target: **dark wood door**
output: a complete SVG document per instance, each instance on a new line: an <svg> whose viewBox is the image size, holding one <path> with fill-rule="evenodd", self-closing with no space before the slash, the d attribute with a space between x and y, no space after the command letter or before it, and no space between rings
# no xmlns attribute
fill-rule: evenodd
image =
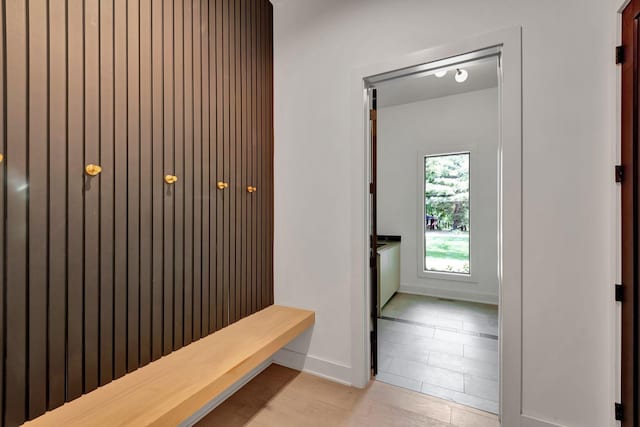
<svg viewBox="0 0 640 427"><path fill-rule="evenodd" d="M622 86L621 159L624 175L621 185L621 204L622 216L621 223L622 284L624 294L622 304L622 382L622 425L631 427L639 425L638 402L638 368L640 364L640 355L638 351L638 334L639 330L638 317L639 308L638 301L638 278L640 231L638 221L638 199L640 187L638 169L638 150L639 112L638 60L640 0L633 0L623 11L622 39L626 58L622 64Z"/></svg>
<svg viewBox="0 0 640 427"><path fill-rule="evenodd" d="M377 321L378 313L378 274L377 251L377 89L371 89L370 96L370 100L371 106L369 114L370 134L371 167L369 190L370 195L371 227L369 242L370 246L369 255L371 283L370 289L371 295L371 322L372 326L370 342L371 350L371 367L374 375L377 375L378 367Z"/></svg>

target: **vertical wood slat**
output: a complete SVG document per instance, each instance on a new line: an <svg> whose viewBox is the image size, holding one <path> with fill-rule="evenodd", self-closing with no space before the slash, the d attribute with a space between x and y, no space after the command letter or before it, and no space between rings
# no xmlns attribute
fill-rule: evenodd
<svg viewBox="0 0 640 427"><path fill-rule="evenodd" d="M264 40L264 3L259 1L258 6L258 68L257 72L258 86L258 95L257 99L258 105L258 144L256 148L256 153L257 157L256 162L257 185L260 189L257 194L256 200L258 213L256 217L257 225L256 236L257 234L257 240L255 244L257 252L257 259L258 301L257 310L261 310L263 306L264 295L263 291L264 287L263 268L263 216L263 195L264 191L262 188L263 155L262 151L265 143L264 134L264 74L263 52Z"/></svg>
<svg viewBox="0 0 640 427"><path fill-rule="evenodd" d="M99 290L100 312L99 323L100 328L99 353L99 385L103 385L111 381L113 377L113 355L114 285L114 165L115 142L114 127L114 5L113 0L99 0L100 11L99 38L100 68L99 74L100 94L100 164L102 168L99 181L100 191L100 231Z"/></svg>
<svg viewBox="0 0 640 427"><path fill-rule="evenodd" d="M267 91L268 82L267 77L267 71L268 63L267 59L268 15L268 3L262 3L262 17L263 23L261 41L262 39L261 54L262 68L261 72L262 84L262 103L261 107L262 111L262 143L260 151L261 167L261 189L260 193L261 203L261 234L262 238L261 243L261 271L262 304L261 309L266 308L268 304L268 298L267 291L268 287L267 272L267 213L268 205L267 164L268 156L267 152L269 144L267 106L268 102Z"/></svg>
<svg viewBox="0 0 640 427"><path fill-rule="evenodd" d="M262 125L263 127L262 95L263 91L261 51L262 43L262 33L264 25L262 11L262 2L256 3L257 15L257 23L256 27L257 35L256 62L257 61L256 73L257 87L256 101L257 105L257 114L256 133L257 137L255 151L255 165L254 163L256 177L254 181L256 186L261 187L261 159L262 161L261 151L263 142ZM256 207L256 239L253 244L256 252L256 287L257 295L256 310L259 311L262 307L262 288L263 284L261 275L262 273L262 252L261 248L262 244L261 228L261 216L262 188L256 195L255 199Z"/></svg>
<svg viewBox="0 0 640 427"><path fill-rule="evenodd" d="M28 315L28 417L35 417L46 411L47 383L46 367L47 359L47 274L48 270L47 259L47 241L41 237L48 234L47 218L48 214L48 181L47 70L47 42L48 44L46 5L44 0L31 1L28 10L28 160L28 231Z"/></svg>
<svg viewBox="0 0 640 427"><path fill-rule="evenodd" d="M100 175L93 177L86 175L84 179L84 257L85 261L84 282L84 393L89 392L97 388L99 381L99 292L98 285L100 277L99 270L99 260L100 238L99 234L100 194ZM99 7L98 0L86 0L84 4L84 77L83 75L85 104L84 119L84 158L83 165L92 164L100 164L100 114L99 41Z"/></svg>
<svg viewBox="0 0 640 427"><path fill-rule="evenodd" d="M164 122L163 153L164 174L174 174L175 170L174 159L174 119L173 107L174 103L173 72L174 57L173 52L173 30L174 0L164 0L163 7L163 99ZM164 271L164 321L163 354L168 354L173 350L174 330L174 304L173 300L174 290L174 217L175 187L168 185L163 185L164 199L164 224L163 231L164 253L163 257Z"/></svg>
<svg viewBox="0 0 640 427"><path fill-rule="evenodd" d="M5 424L16 425L23 423L26 414L27 360L26 324L27 304L27 229L28 201L27 114L27 29L25 1L13 1L5 3L6 19L6 46L12 46L6 53L6 73L7 137L5 154L6 182L6 248L5 252L6 264L5 295L6 317L5 334L6 338L5 381L5 390L11 390L5 397Z"/></svg>
<svg viewBox="0 0 640 427"><path fill-rule="evenodd" d="M114 0L114 71L115 93L114 118L115 122L114 157L114 246L114 325L113 374L114 378L120 377L126 373L127 369L127 254L127 135L127 38L127 5L126 0Z"/></svg>
<svg viewBox="0 0 640 427"><path fill-rule="evenodd" d="M175 256L174 313L174 349L180 349L184 344L184 327L185 261L184 257L185 237L184 211L185 197L185 120L184 41L184 1L176 0L174 7L174 92L175 100L174 109L175 137L174 142L175 164L176 174L181 178L181 184L176 186L175 193Z"/></svg>
<svg viewBox="0 0 640 427"><path fill-rule="evenodd" d="M66 58L67 52L66 19L66 0L50 0L49 9L49 49L57 54L50 55L49 74L49 151L50 155L49 180L50 195L49 202L49 221L50 225L48 238L49 252L49 315L48 324L49 396L48 409L52 409L65 403L66 369L66 313L67 249L66 245L67 225L66 211L67 189L66 181L67 131L67 81Z"/></svg>
<svg viewBox="0 0 640 427"><path fill-rule="evenodd" d="M241 178L242 185L246 187L251 184L248 180L247 153L247 146L249 117L247 107L247 97L248 91L247 83L248 45L248 30L249 26L248 17L248 11L249 1L242 0L240 5L241 9L241 44L240 48L241 66L241 82L242 88L241 101L242 131L240 144L241 146L241 163L242 167ZM240 216L241 226L241 233L240 237L241 247L241 277L240 281L241 285L241 317L245 317L248 313L248 291L247 282L248 278L247 269L248 265L247 256L247 210L250 202L250 198L246 196L242 198L242 203Z"/></svg>
<svg viewBox="0 0 640 427"><path fill-rule="evenodd" d="M163 353L163 321L164 317L163 260L163 242L164 210L163 206L164 188L163 176L165 172L163 161L163 145L164 135L163 130L164 116L163 69L163 3L158 1L151 1L152 17L151 28L152 38L151 42L152 58L151 72L152 76L152 171L151 184L153 191L152 226L153 231L152 244L153 255L152 260L153 264L152 273L152 361L160 358Z"/></svg>
<svg viewBox="0 0 640 427"><path fill-rule="evenodd" d="M140 159L140 61L139 26L140 0L127 0L127 127L127 236L127 373L138 368L139 360L140 275Z"/></svg>
<svg viewBox="0 0 640 427"><path fill-rule="evenodd" d="M219 0L209 1L209 16L208 20L209 36L209 69L208 74L210 78L209 84L210 126L209 132L210 158L211 169L210 180L211 185L215 186L220 177L220 168L221 156L219 155L217 142L219 137L218 122L221 111L218 107L221 102L218 98L219 81L219 71L217 66L219 38L219 27L218 16ZM209 329L212 333L218 329L222 319L220 308L221 271L219 259L221 255L219 251L220 241L219 237L221 228L221 192L214 187L211 192L210 217L211 230L210 247L211 270L210 275L210 304L211 310L209 322Z"/></svg>
<svg viewBox="0 0 640 427"><path fill-rule="evenodd" d="M202 261L201 312L202 319L201 324L201 335L205 336L210 332L209 325L209 316L216 310L211 310L210 297L210 279L215 269L210 260L211 246L211 233L215 231L215 226L210 220L210 214L215 188L212 177L212 173L214 162L211 161L210 138L211 121L209 114L209 95L210 91L209 68L209 0L201 0L200 15L200 30L201 88L201 118L202 128L201 132L202 138L202 157L201 161L202 167Z"/></svg>
<svg viewBox="0 0 640 427"><path fill-rule="evenodd" d="M83 352L83 322L84 234L84 161L83 156L84 146L84 95L83 91L84 79L84 57L83 34L84 20L82 3L69 3L67 20L68 30L68 62L67 66L68 78L68 145L67 162L68 202L67 206L68 236L67 266L69 273L67 287L67 397L68 401L80 396L83 392L83 371L84 367Z"/></svg>
<svg viewBox="0 0 640 427"><path fill-rule="evenodd" d="M228 223L229 237L228 241L229 267L228 283L229 293L229 324L236 321L235 309L236 307L236 282L235 269L236 255L235 251L236 241L236 208L237 196L242 184L236 180L236 119L235 112L236 108L235 63L235 0L229 0L228 13L228 30L227 34L229 34L228 53L226 56L229 60L229 72L228 70L229 79L227 83L229 89L228 116L229 133L226 143L228 163L228 177L232 181L231 186L232 191L229 192L229 202L226 213L229 219Z"/></svg>
<svg viewBox="0 0 640 427"><path fill-rule="evenodd" d="M267 250L268 268L268 280L267 284L269 292L268 304L274 304L273 254L274 238L274 107L273 103L274 97L273 69L274 65L273 57L274 53L273 48L273 6L269 3L268 10L268 26L269 30L267 39L268 41L268 54L267 58L268 64L268 124L269 128L268 133L268 163L268 184L269 204L267 208L268 226L268 246Z"/></svg>
<svg viewBox="0 0 640 427"><path fill-rule="evenodd" d="M224 102L223 83L223 66L222 62L223 52L223 0L215 0L215 10L211 10L212 19L215 23L216 40L215 45L215 76L216 86L215 95L211 97L211 102L215 101L216 127L215 143L216 151L216 181L225 179L224 171L223 106ZM214 283L216 291L215 303L216 309L216 318L215 327L211 330L218 330L224 326L227 313L225 301L226 295L224 288L224 255L225 247L224 234L224 204L225 196L224 191L216 191L216 213L214 217L216 222L216 237L215 241L216 249L216 279Z"/></svg>
<svg viewBox="0 0 640 427"><path fill-rule="evenodd" d="M205 189L208 197L208 201L203 212L203 216L209 228L208 241L204 247L207 252L208 256L202 258L208 266L208 281L203 284L203 332L206 328L207 334L215 331L217 316L216 292L217 269L216 245L217 225L217 191L216 187L217 175L217 155L216 146L214 142L216 137L216 117L215 102L216 80L214 76L215 70L215 51L216 43L215 1L202 0L202 17L203 35L202 39L203 65L203 133L205 147L208 152L208 156L205 170L208 171L206 182L209 187Z"/></svg>
<svg viewBox="0 0 640 427"><path fill-rule="evenodd" d="M163 7L163 36L164 66L163 70L164 84L163 92L164 96L164 154L163 158L164 168L163 174L174 174L173 143L174 136L173 99L173 0L164 0ZM164 253L164 325L163 354L169 354L173 349L173 315L174 251L173 245L174 231L174 218L175 188L169 185L164 185L164 226L163 231Z"/></svg>
<svg viewBox="0 0 640 427"><path fill-rule="evenodd" d="M257 179L256 164L257 166L258 129L259 117L258 104L257 100L259 91L257 74L259 69L257 64L258 36L259 17L257 7L257 3L252 3L252 15L253 23L251 27L252 35L252 134L250 163L251 177L251 182L255 183ZM250 241L251 255L252 304L251 313L257 311L258 303L258 292L259 286L257 276L257 249L256 245L257 241L257 217L258 213L256 199L252 197L251 202L250 222L251 220L251 239Z"/></svg>
<svg viewBox="0 0 640 427"><path fill-rule="evenodd" d="M6 289L5 276L6 267L5 263L6 245L5 215L6 179L6 164L0 164L0 354L4 355L0 363L0 425L4 424L5 414L3 402L5 401L5 393L4 389L5 381L5 376L4 372L5 364L5 332L5 293ZM0 143L0 152L5 156L7 145L6 137L7 124L5 119L6 111L5 104L7 92L6 94L5 49L5 30L6 26L5 11L5 7L0 7L0 49L0 101Z"/></svg>
<svg viewBox="0 0 640 427"><path fill-rule="evenodd" d="M183 338L183 344L188 345L193 339L193 259L194 191L194 150L193 105L193 61L192 38L192 6L193 0L183 0L183 58L184 122L184 179L183 183L184 193L184 221L183 225L184 239L184 292L183 311L184 309Z"/></svg>
<svg viewBox="0 0 640 427"><path fill-rule="evenodd" d="M203 183L202 161L203 157L202 130L202 82L201 53L200 0L194 0L191 19L192 33L192 44L193 66L192 72L193 80L193 141L194 145L193 158L193 173L194 177L193 198L193 215L194 219L193 226L193 327L193 341L201 338L201 331L202 319L201 315L202 301L201 297L202 291L202 210L203 195L202 193Z"/></svg>
<svg viewBox="0 0 640 427"><path fill-rule="evenodd" d="M152 60L151 37L151 9L153 0L140 0L139 16L140 88L140 227L140 286L139 295L140 299L139 316L139 365L144 366L152 360L152 350L151 346L152 336L152 271L153 219L152 210L153 183L152 166L153 162L152 137L152 79L151 70Z"/></svg>
<svg viewBox="0 0 640 427"><path fill-rule="evenodd" d="M235 290L234 305L234 316L235 322L241 318L242 293L241 271L242 261L241 230L242 224L241 219L243 202L247 199L246 183L242 179L242 161L241 152L242 140L242 123L241 110L242 106L241 83L241 25L240 21L241 13L241 4L240 0L235 0L234 29L234 55L235 61L234 74L235 108L235 133L234 146L233 150L235 154L235 181L237 182L236 201L233 214L235 221L235 234L233 239L235 243L234 281L233 284Z"/></svg>
<svg viewBox="0 0 640 427"><path fill-rule="evenodd" d="M222 156L223 170L222 175L227 183L230 181L230 127L231 123L230 116L230 59L229 2L232 0L224 0L222 6L222 56L221 60L222 72L222 130L223 136L222 141ZM229 183L231 187L224 191L223 206L223 233L222 240L223 244L222 251L222 261L223 277L222 281L223 291L223 309L224 313L222 327L227 326L230 321L230 237L230 198L236 183Z"/></svg>
<svg viewBox="0 0 640 427"><path fill-rule="evenodd" d="M184 40L183 23L183 14L184 2L176 0L174 6L174 82L174 155L175 175L179 177L178 183L174 184L175 200L174 249L175 278L174 287L174 350L181 348L183 344L184 320L184 309L183 305L184 295L184 53L183 46Z"/></svg>

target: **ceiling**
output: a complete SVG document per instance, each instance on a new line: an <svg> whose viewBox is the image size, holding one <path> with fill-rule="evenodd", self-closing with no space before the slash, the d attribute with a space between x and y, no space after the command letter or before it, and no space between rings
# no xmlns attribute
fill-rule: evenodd
<svg viewBox="0 0 640 427"><path fill-rule="evenodd" d="M412 77L400 78L376 84L377 92L377 108L382 108L469 92L490 88L498 86L497 58L471 62L456 66L468 71L468 78L464 83L455 82L454 76L456 72L455 68L449 69L446 75L441 78L436 77L432 71L419 77Z"/></svg>

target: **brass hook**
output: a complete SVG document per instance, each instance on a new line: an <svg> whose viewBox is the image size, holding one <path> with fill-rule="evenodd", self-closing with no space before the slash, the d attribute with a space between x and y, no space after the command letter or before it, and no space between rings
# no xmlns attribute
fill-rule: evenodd
<svg viewBox="0 0 640 427"><path fill-rule="evenodd" d="M165 178L165 182L168 184L173 184L178 181L178 177L173 175L166 175Z"/></svg>
<svg viewBox="0 0 640 427"><path fill-rule="evenodd" d="M257 191L257 188L253 186L249 186L248 185L247 190L249 193L253 193Z"/></svg>
<svg viewBox="0 0 640 427"><path fill-rule="evenodd" d="M217 187L219 190L223 190L227 188L228 188L229 184L225 182L221 181L218 181L217 183Z"/></svg>
<svg viewBox="0 0 640 427"><path fill-rule="evenodd" d="M87 175L92 176L96 176L102 172L102 168L98 165L93 164L89 164L85 167L85 171Z"/></svg>

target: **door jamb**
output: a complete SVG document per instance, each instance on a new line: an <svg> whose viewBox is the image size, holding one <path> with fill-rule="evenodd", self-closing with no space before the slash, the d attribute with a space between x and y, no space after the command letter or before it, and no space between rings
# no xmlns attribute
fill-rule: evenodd
<svg viewBox="0 0 640 427"><path fill-rule="evenodd" d="M501 59L502 85L500 91L501 106L500 143L500 177L499 227L500 324L500 412L502 425L521 425L522 415L522 62L521 27L517 26L481 35L462 41L420 51L354 70L351 76L351 135L353 143L351 151L352 183L351 194L352 248L351 257L352 265L361 267L352 269L351 301L352 371L352 384L363 388L370 379L370 347L369 343L370 315L368 236L370 212L368 206L369 161L368 102L365 81L367 77L492 47L500 47Z"/></svg>

